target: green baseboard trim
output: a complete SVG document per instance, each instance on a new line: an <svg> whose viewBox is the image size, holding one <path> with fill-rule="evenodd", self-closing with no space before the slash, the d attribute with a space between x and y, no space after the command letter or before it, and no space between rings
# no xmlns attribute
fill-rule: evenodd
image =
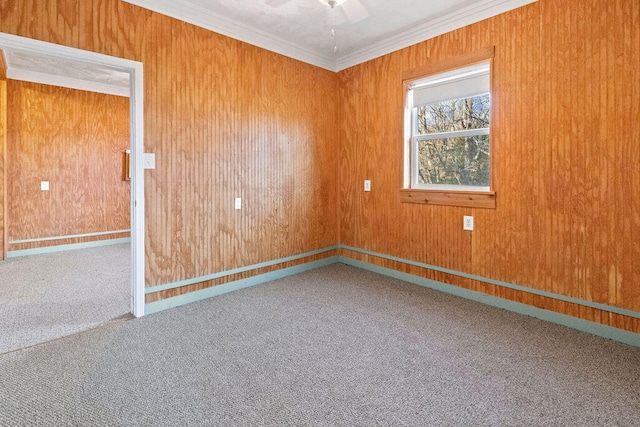
<svg viewBox="0 0 640 427"><path fill-rule="evenodd" d="M467 299L532 317L616 341L640 348L640 334L635 333L589 321L501 298L443 283L406 273L339 255L338 262L411 283Z"/></svg>
<svg viewBox="0 0 640 427"><path fill-rule="evenodd" d="M70 239L75 238L94 237L106 235L119 234L130 233L130 229L125 229L121 230L115 230L99 232L79 234L57 236L40 238L26 239L10 241L7 243L12 244L16 244L37 242L59 240Z"/></svg>
<svg viewBox="0 0 640 427"><path fill-rule="evenodd" d="M177 296L150 303L144 305L144 315L156 313L161 311L217 296L245 288L254 286L300 273L333 264L338 263L338 256L332 256L324 259L294 266L240 280Z"/></svg>
<svg viewBox="0 0 640 427"><path fill-rule="evenodd" d="M250 265L238 268L223 271L207 275L161 285L149 287L145 289L145 294L153 293L181 287L216 279L257 269L267 267L308 257L328 252L333 250L337 250L340 247L336 245L334 246L328 247L303 253L269 261Z"/></svg>
<svg viewBox="0 0 640 427"><path fill-rule="evenodd" d="M562 301L580 305L622 315L640 319L640 312L625 309L605 304L588 301L555 293L549 292L511 283L488 278L458 271L441 267L400 258L344 245L339 248L402 263L457 276L510 289Z"/></svg>
<svg viewBox="0 0 640 427"><path fill-rule="evenodd" d="M640 334L635 333L524 304L466 289L354 259L346 256L332 256L324 259L298 265L236 281L145 304L144 314L150 314L268 282L339 262L345 264L467 299L564 326L594 335L620 342L640 348ZM424 264L346 246L337 245L314 251L243 267L183 281L151 287L145 290L145 294L171 289L278 264L341 248L418 266L423 268L436 270L535 294L543 294L548 297L580 304L639 318L640 313L566 297L542 291L538 292L522 286L510 284Z"/></svg>
<svg viewBox="0 0 640 427"><path fill-rule="evenodd" d="M119 244L130 243L132 238L128 237L127 238L111 239L102 240L70 244L49 246L40 248L10 251L7 252L7 258L13 258L17 257L49 253L81 249L82 249Z"/></svg>

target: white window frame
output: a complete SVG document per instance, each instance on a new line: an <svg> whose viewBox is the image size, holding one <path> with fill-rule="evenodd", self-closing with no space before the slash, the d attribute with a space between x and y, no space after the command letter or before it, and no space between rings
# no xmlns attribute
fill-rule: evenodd
<svg viewBox="0 0 640 427"><path fill-rule="evenodd" d="M445 184L426 184L418 182L419 170L419 161L418 146L420 141L444 138L452 138L469 136L490 135L490 128L484 128L426 134L418 134L418 108L424 105L491 93L490 88L491 61L487 60L469 66L461 67L416 79L406 82L405 113L405 125L408 129L410 144L409 150L410 188L415 189L445 191L489 192L491 183L487 186L480 186ZM414 105L414 94L417 90L423 99L418 105Z"/></svg>

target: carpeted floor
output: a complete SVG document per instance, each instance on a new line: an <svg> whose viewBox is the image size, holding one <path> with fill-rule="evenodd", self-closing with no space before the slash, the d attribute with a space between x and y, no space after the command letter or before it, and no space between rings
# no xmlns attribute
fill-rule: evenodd
<svg viewBox="0 0 640 427"><path fill-rule="evenodd" d="M130 243L13 258L0 262L0 353L25 347L88 329L130 312L131 286L131 276Z"/></svg>
<svg viewBox="0 0 640 427"><path fill-rule="evenodd" d="M344 265L337 264L134 320L115 321L89 331L0 356L0 425L70 425L151 426L201 425L224 426L457 426L638 426L640 422L640 349L406 283Z"/></svg>

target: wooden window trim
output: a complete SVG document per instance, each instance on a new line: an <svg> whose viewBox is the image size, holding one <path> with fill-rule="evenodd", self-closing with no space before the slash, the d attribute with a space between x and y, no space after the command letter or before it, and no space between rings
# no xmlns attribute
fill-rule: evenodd
<svg viewBox="0 0 640 427"><path fill-rule="evenodd" d="M404 187L400 191L400 202L405 203L467 207L491 209L496 209L496 191L483 192L456 190L419 189L410 188L410 179L407 168L408 156L405 152L402 164L402 172ZM410 84L418 79L487 61L493 61L496 47L492 46L477 51L466 53L402 72L403 93L405 97ZM493 155L491 160L491 174L493 179ZM493 135L493 119L490 125ZM493 64L491 64L491 75L493 75ZM403 139L406 145L406 135L403 135ZM403 117L406 110L403 109Z"/></svg>
<svg viewBox="0 0 640 427"><path fill-rule="evenodd" d="M405 203L467 207L491 209L495 209L496 205L496 195L494 191L486 192L467 191L445 190L436 190L414 189L406 188L400 190L400 202Z"/></svg>
<svg viewBox="0 0 640 427"><path fill-rule="evenodd" d="M491 46L477 51L467 53L452 57L433 63L424 65L410 70L405 70L402 74L403 83L409 83L414 80L427 77L431 75L442 73L456 69L466 67L493 59L495 52L495 47Z"/></svg>

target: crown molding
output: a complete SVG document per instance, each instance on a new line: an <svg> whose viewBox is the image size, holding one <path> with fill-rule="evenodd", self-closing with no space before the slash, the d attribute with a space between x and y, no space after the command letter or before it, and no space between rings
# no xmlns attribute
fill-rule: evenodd
<svg viewBox="0 0 640 427"><path fill-rule="evenodd" d="M537 1L539 0L484 0L450 14L445 15L433 20L426 21L412 29L400 32L388 37L383 41L371 45L366 48L338 57L335 69L336 72L419 43L446 33L478 22Z"/></svg>
<svg viewBox="0 0 640 427"><path fill-rule="evenodd" d="M320 54L297 44L234 20L219 15L198 6L177 2L146 0L122 0L128 3L169 16L235 39L335 72L351 67L443 34L534 2L539 0L483 0L449 14L424 22L409 30L397 33L367 47L348 54L338 55L337 57Z"/></svg>
<svg viewBox="0 0 640 427"><path fill-rule="evenodd" d="M178 19L200 27L255 46L335 72L336 61L334 57L320 54L297 44L243 23L214 13L204 8L186 3L172 1L168 3L154 0L122 0L122 1Z"/></svg>

